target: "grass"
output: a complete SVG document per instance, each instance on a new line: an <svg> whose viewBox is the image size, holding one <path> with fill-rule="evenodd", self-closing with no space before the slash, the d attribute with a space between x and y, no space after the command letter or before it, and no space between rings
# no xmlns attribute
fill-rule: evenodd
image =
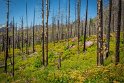
<svg viewBox="0 0 124 83"><path fill-rule="evenodd" d="M77 46L77 40L73 41L71 40L73 39L68 40L70 41L69 43L71 47L68 50L67 47L67 42L64 40L62 40L56 43L54 47L54 45L53 43L49 43L49 63L47 67L44 67L42 64L41 59L42 61L41 47L40 45L36 45L35 47L37 52L34 53L29 55L23 55L27 58L26 59L22 59L22 53L17 48L15 51L16 56L15 59L15 75L14 79L11 75L12 70L12 66L8 66L8 73L6 74L2 71L5 69L1 68L0 69L0 83L10 82L19 83L23 83L27 82L32 83L74 83L83 83L81 82L88 83L101 83L120 82L124 82L124 58L123 53L124 55L123 48L124 44L120 43L121 47L120 48L120 62L119 64L115 66L114 64L115 44L115 40L114 35L112 38L111 36L110 49L110 56L103 62L105 62L104 65L106 66L96 66L96 43L92 46L87 48L87 50L84 54L82 50L83 48L83 38L80 39L80 52L78 55ZM58 59L59 55L61 55L62 65L60 69L58 69ZM94 42L96 38L94 35L87 39L90 40ZM0 60L4 60L4 57L2 52L0 55ZM10 55L12 55L12 51L10 51ZM32 50L32 48L29 49Z"/></svg>

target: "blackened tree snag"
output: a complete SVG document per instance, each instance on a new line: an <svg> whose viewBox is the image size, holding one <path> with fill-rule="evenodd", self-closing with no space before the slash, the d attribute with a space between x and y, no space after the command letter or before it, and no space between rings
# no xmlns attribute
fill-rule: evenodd
<svg viewBox="0 0 124 83"><path fill-rule="evenodd" d="M107 38L106 36L107 40L106 45L107 50L106 57L110 56L109 55L110 42L110 29L111 31L110 27L111 21L111 16L112 4L112 0L109 0L109 18L107 30Z"/></svg>
<svg viewBox="0 0 124 83"><path fill-rule="evenodd" d="M98 20L97 18L98 22L97 21L98 25L97 30L98 30L97 35L97 65L103 65L103 7L102 9L103 4L103 0L97 0L98 12L97 10Z"/></svg>
<svg viewBox="0 0 124 83"><path fill-rule="evenodd" d="M121 4L122 0L118 0L118 7L117 16L117 20L116 33L116 46L115 53L116 51L115 60L115 61L116 66L119 62L119 58L120 50L119 51L120 45L120 35L121 21Z"/></svg>
<svg viewBox="0 0 124 83"><path fill-rule="evenodd" d="M86 9L86 13L85 24L84 35L84 39L83 48L83 52L85 52L86 48L86 33L87 27L87 23L88 11L88 0L87 1Z"/></svg>
<svg viewBox="0 0 124 83"><path fill-rule="evenodd" d="M8 35L8 31L9 19L9 10L10 0L5 1L7 2L7 16L6 29L6 50L5 63L5 71L7 74L7 65L8 53L8 37L9 39Z"/></svg>

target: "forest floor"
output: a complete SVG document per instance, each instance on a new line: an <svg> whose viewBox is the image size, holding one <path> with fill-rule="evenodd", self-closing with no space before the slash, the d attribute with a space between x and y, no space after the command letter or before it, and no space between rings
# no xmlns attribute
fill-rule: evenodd
<svg viewBox="0 0 124 83"><path fill-rule="evenodd" d="M97 66L96 53L97 48L96 43L96 36L92 36L87 38L87 41L92 41L93 43L93 45L89 46L86 51L87 52L83 53L83 37L80 38L80 50L78 54L77 45L77 38L70 38L69 40L69 44L70 46L68 50L67 45L68 45L66 40L62 40L54 44L52 43L53 42L49 43L49 53L48 60L49 62L47 67L45 67L43 66L41 61L42 59L41 49L41 45L37 45L35 46L36 50L36 52L29 55L23 54L21 53L19 49L15 49L15 75L13 79L11 72L12 72L12 67L10 64L8 67L8 74L4 73L4 68L0 68L0 83L10 82L17 83L83 83L109 83L113 82L116 83L120 82L124 82L124 44L122 44L122 40L121 38L120 45L120 62L118 65L114 65L115 59L115 34L111 34L110 49L110 56L106 59L104 61L104 66ZM0 64L4 62L1 61L4 61L4 54L2 53L0 53ZM60 55L61 57L61 67L62 68L58 69L58 59ZM9 55L12 56L12 49L10 49L10 51ZM8 65L10 63L9 59L8 61ZM33 47L28 48L31 50L32 48Z"/></svg>

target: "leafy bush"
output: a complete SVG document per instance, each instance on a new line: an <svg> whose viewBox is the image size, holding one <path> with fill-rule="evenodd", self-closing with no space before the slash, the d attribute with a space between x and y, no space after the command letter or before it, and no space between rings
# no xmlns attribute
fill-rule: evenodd
<svg viewBox="0 0 124 83"><path fill-rule="evenodd" d="M40 58L39 57L35 57L37 58L34 60L34 66L37 68L41 67L41 65L42 63Z"/></svg>

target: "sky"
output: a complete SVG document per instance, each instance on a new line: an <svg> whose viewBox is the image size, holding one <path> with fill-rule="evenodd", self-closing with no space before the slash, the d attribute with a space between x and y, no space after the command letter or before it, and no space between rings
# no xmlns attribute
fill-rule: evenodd
<svg viewBox="0 0 124 83"><path fill-rule="evenodd" d="M35 24L39 25L39 24L43 23L40 21L42 20L41 13L41 0L10 0L10 15L9 22L11 22L13 17L15 18L15 22L16 22L18 26L21 26L21 19L23 16L24 20L24 25L26 26L26 3L27 1L28 13L28 23L30 26L33 20L34 12L34 8L36 11ZM54 11L54 15L57 16L58 14L58 6L59 8L58 4L59 2L58 2L59 0L50 0L50 9L49 20L49 24L53 23L52 22L53 11ZM96 17L97 13L97 0L89 0L88 16L88 18L92 18ZM6 22L6 3L5 1L7 0L0 0L0 24L5 24ZM63 14L63 20L65 20L66 11L67 9L66 10L66 5L68 2L68 0L60 0L60 8L61 14ZM75 17L75 1L78 1L76 0L69 0L71 1L70 4L71 7L70 10L71 8L70 12L71 16L70 18L71 22L74 21ZM82 20L85 19L86 4L86 0L81 0L81 18Z"/></svg>

